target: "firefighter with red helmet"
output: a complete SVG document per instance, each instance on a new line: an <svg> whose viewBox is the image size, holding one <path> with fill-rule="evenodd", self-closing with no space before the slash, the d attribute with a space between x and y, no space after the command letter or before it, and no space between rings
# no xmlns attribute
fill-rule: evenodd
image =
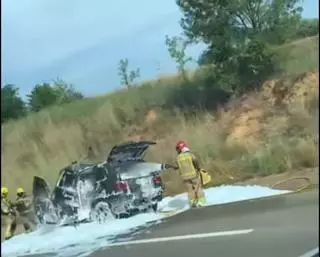
<svg viewBox="0 0 320 257"><path fill-rule="evenodd" d="M190 207L200 207L205 205L206 201L202 185L200 174L200 168L198 160L188 147L186 141L179 141L176 145L176 150L177 154L176 159L177 167L174 167L179 170L180 175L186 187L188 195L189 203Z"/></svg>

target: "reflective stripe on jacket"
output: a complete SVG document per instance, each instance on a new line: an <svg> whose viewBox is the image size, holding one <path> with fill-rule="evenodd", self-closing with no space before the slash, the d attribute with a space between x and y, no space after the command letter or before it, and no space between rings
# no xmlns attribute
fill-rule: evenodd
<svg viewBox="0 0 320 257"><path fill-rule="evenodd" d="M194 155L190 152L182 152L184 153L179 153L176 158L177 166L178 164L180 174L183 180L187 180L192 179L198 176L198 167L196 159Z"/></svg>
<svg viewBox="0 0 320 257"><path fill-rule="evenodd" d="M9 215L11 206L11 202L7 199L6 198L2 198L1 201L1 214L4 215Z"/></svg>

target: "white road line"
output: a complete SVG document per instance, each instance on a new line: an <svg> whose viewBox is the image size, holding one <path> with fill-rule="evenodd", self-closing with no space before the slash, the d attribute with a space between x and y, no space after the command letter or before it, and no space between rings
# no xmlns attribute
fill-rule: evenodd
<svg viewBox="0 0 320 257"><path fill-rule="evenodd" d="M316 254L318 253L319 255L319 247L316 248L311 250L300 256L298 257L309 257L318 256Z"/></svg>
<svg viewBox="0 0 320 257"><path fill-rule="evenodd" d="M207 233L193 234L176 236L168 237L153 238L149 239L135 240L125 242L115 243L109 246L135 245L138 244L143 244L154 243L163 242L174 241L192 239L210 238L213 237L228 236L246 234L250 233L254 231L254 229L247 229L245 230L235 230L227 231L215 232Z"/></svg>

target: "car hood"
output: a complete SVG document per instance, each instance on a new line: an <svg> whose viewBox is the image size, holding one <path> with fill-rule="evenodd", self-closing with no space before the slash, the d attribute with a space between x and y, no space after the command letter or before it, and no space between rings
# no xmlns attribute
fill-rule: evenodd
<svg viewBox="0 0 320 257"><path fill-rule="evenodd" d="M143 177L148 176L155 172L161 172L163 169L163 164L158 163L146 162L143 162L139 163L127 163L117 167L116 169L118 174L119 174L121 179L130 179Z"/></svg>
<svg viewBox="0 0 320 257"><path fill-rule="evenodd" d="M143 160L143 157L145 152L151 144L152 145L156 144L155 142L149 141L141 141L139 142L129 142L114 146L110 152L108 157L107 160L108 163L121 163L129 161L138 161Z"/></svg>

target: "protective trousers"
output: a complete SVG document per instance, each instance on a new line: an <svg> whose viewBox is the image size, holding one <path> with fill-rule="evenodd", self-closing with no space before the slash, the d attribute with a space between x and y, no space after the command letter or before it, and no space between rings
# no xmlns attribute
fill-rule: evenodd
<svg viewBox="0 0 320 257"><path fill-rule="evenodd" d="M25 232L31 232L32 230L32 226L31 217L30 213L18 213L17 218L17 224L22 225L23 225Z"/></svg>
<svg viewBox="0 0 320 257"><path fill-rule="evenodd" d="M186 187L189 201L190 208L191 207L203 206L206 202L205 201L205 197L200 177L199 176L193 179L185 180L184 183Z"/></svg>
<svg viewBox="0 0 320 257"><path fill-rule="evenodd" d="M7 240L14 236L14 232L15 232L17 226L16 217L12 215L3 215L2 217L4 229L4 239Z"/></svg>

